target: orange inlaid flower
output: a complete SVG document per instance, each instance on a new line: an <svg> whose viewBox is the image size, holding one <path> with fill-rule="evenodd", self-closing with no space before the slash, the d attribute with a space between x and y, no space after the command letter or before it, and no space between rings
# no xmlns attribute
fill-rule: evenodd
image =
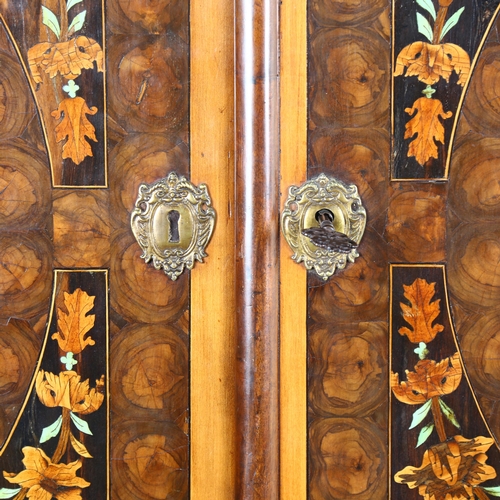
<svg viewBox="0 0 500 500"><path fill-rule="evenodd" d="M418 80L429 85L437 83L441 77L448 82L452 73L455 72L458 76L458 84L462 86L466 83L470 70L470 58L466 51L454 44L448 43L436 45L421 41L417 41L403 48L397 57L396 64L395 76L400 76L404 74L406 69L406 76L417 76Z"/></svg>
<svg viewBox="0 0 500 500"><path fill-rule="evenodd" d="M90 388L88 379L82 382L80 381L81 377L75 371L64 371L57 375L42 370L37 374L36 381L36 391L40 400L45 406L52 407L60 406L69 409L74 413L89 414L99 409L104 399L104 374L101 379L96 381L96 387L91 389Z"/></svg>
<svg viewBox="0 0 500 500"><path fill-rule="evenodd" d="M73 80L79 76L83 69L92 69L95 63L99 72L103 72L103 52L99 44L94 40L85 36L78 36L67 41L54 43L46 42L40 43L36 45L28 50L28 61L35 83L42 83L42 72L49 74L50 78L54 78L58 73L65 78L69 80Z"/></svg>
<svg viewBox="0 0 500 500"><path fill-rule="evenodd" d="M448 441L438 444L425 451L422 462L420 467L408 466L394 475L396 483L405 484L411 489L417 488L420 495L426 500L465 500L476 498L472 489L485 481L495 478L496 474L494 468L486 464L487 457L486 452L493 443L493 439L480 436L472 439L467 439L462 436L458 435Z"/></svg>
<svg viewBox="0 0 500 500"><path fill-rule="evenodd" d="M391 372L391 388L396 398L400 401L407 404L421 404L435 396L442 396L451 393L457 388L460 383L462 375L462 367L460 361L458 352L453 355L437 363L435 360L420 360L415 366L415 370L413 373L406 369L407 382L399 382L399 374Z"/></svg>
<svg viewBox="0 0 500 500"><path fill-rule="evenodd" d="M54 464L42 449L27 446L22 449L24 456L22 461L26 469L17 474L13 473L3 472L5 479L11 483L17 483L20 487L29 489L26 495L29 499L37 500L50 500L53 498L60 500L81 500L81 488L89 487L90 483L80 477L76 477L76 472L83 465L80 460L66 464Z"/></svg>

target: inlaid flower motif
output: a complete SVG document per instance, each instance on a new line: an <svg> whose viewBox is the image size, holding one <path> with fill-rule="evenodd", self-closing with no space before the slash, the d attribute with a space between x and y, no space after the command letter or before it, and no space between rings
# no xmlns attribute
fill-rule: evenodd
<svg viewBox="0 0 500 500"><path fill-rule="evenodd" d="M80 381L81 377L75 371L64 371L57 375L42 370L37 374L36 381L36 392L41 402L48 407L55 407L59 406L69 409L75 413L88 414L98 410L104 400L104 374L101 379L96 381L96 387L90 390L89 380Z"/></svg>
<svg viewBox="0 0 500 500"><path fill-rule="evenodd" d="M466 51L457 45L449 43L441 44L432 44L425 42L417 41L403 48L397 57L396 64L395 76L417 76L418 80L429 85L435 84L442 78L449 83L450 76L454 71L458 76L458 84L462 86L466 83L470 70L470 58Z"/></svg>
<svg viewBox="0 0 500 500"><path fill-rule="evenodd" d="M11 483L17 483L20 487L28 489L27 498L35 500L50 500L53 498L60 500L81 500L81 488L89 487L90 483L80 477L76 477L77 470L81 468L82 464L80 460L75 461L68 464L58 464L52 463L51 459L46 455L42 449L27 446L22 449L24 456L22 461L26 469L17 474L13 473L3 472L5 479Z"/></svg>
<svg viewBox="0 0 500 500"><path fill-rule="evenodd" d="M426 500L464 500L476 498L474 494L474 488L485 481L495 478L496 474L494 468L486 464L487 457L486 452L493 443L493 439L480 436L472 439L457 435L447 441L434 446L425 451L422 462L421 467L408 466L395 474L394 478L397 483L405 484L411 489L417 488L420 495Z"/></svg>
<svg viewBox="0 0 500 500"><path fill-rule="evenodd" d="M98 42L86 36L79 36L66 41L54 43L46 42L37 44L28 50L28 61L33 78L36 83L42 83L42 73L45 72L52 78L59 74L68 80L72 80L80 76L83 69L93 69L95 63L98 71L103 72L103 52Z"/></svg>
<svg viewBox="0 0 500 500"><path fill-rule="evenodd" d="M396 398L400 401L407 404L421 404L435 396L441 396L449 394L455 390L460 383L462 375L462 367L460 361L458 352L451 356L439 362L427 359L421 360L415 365L415 371L413 372L406 370L407 381L399 382L399 374L391 372L391 388Z"/></svg>

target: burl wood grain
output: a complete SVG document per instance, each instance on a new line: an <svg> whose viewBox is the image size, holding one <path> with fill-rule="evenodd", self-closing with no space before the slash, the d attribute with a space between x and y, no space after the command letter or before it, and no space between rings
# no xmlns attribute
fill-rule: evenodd
<svg viewBox="0 0 500 500"><path fill-rule="evenodd" d="M236 280L238 353L237 380L237 498L257 498L275 499L279 498L278 353L279 282L278 241L278 170L279 153L278 116L279 103L278 70L278 4L273 0L265 0L252 4L240 0L235 5L236 33L235 71L236 75L236 228Z"/></svg>
<svg viewBox="0 0 500 500"><path fill-rule="evenodd" d="M189 275L183 275L174 283L163 273L149 266L140 258L141 252L131 232L129 219L141 182L149 183L164 177L173 169L180 175L189 175L188 132L188 106L189 93L188 76L189 47L187 38L188 2L163 2L147 5L142 2L124 2L117 0L110 3L107 11L108 85L111 90L108 94L110 132L108 145L110 162L109 181L110 186L109 217L111 340L111 456L112 496L119 498L160 498L185 499L189 497L189 458L188 435L189 404L188 321Z"/></svg>
<svg viewBox="0 0 500 500"><path fill-rule="evenodd" d="M385 236L390 246L390 257L393 262L440 262L445 259L446 201L449 186L443 183L424 184L402 183L392 182L389 193L390 198L388 215L385 230Z"/></svg>
<svg viewBox="0 0 500 500"><path fill-rule="evenodd" d="M41 129L35 113L35 107L29 88L27 79L4 25L0 22L0 63L2 67L2 76L0 80L0 192L0 308L0 414L0 440L2 444L10 431L26 395L33 368L42 343L46 316L50 301L53 259L50 214L51 207L50 186L50 173L47 153L43 145Z"/></svg>
<svg viewBox="0 0 500 500"><path fill-rule="evenodd" d="M91 7L82 2L75 5L67 12L65 3L63 8L58 0L17 0L1 3L0 10L14 36L17 45L28 71L28 77L36 98L40 119L45 130L45 138L50 161L52 186L102 186L106 185L105 158L105 93L102 66L98 72L98 63L94 58L92 70L80 65L79 58L90 59L103 44L102 2L93 2ZM88 115L95 140L91 139L89 144L83 137L80 144L85 143L91 153L84 157L79 154L67 155L63 156L63 148L67 148L72 142L74 124L83 125L69 108L76 100L63 101L69 96L62 89L67 82L70 71L67 61L72 61L72 70L80 73L72 75L78 86L78 99L84 99L88 106L95 110L92 115ZM58 19L61 30L61 40L42 23L42 5L51 10ZM87 16L83 28L74 35L68 37L67 28L76 15L80 14L87 9ZM27 52L41 43L48 44L38 48L37 57L32 58L30 66ZM60 55L52 61L47 51L53 54L57 45ZM19 93L20 104L28 97L29 93ZM70 135L58 136L56 127ZM84 54L95 41L97 45L88 54ZM63 112L57 119L54 113L58 109ZM45 72L46 67L52 67L52 72Z"/></svg>
<svg viewBox="0 0 500 500"><path fill-rule="evenodd" d="M314 30L310 42L311 60L314 69L309 73L310 101L311 118L315 125L326 126L337 124L342 127L364 126L383 127L387 122L389 82L388 75L389 61L387 40L370 28L358 29L351 25L349 27Z"/></svg>
<svg viewBox="0 0 500 500"><path fill-rule="evenodd" d="M389 89L390 77L388 15L390 2L380 1L360 2L312 0L309 4L308 24L310 53L308 61L309 109L308 138L308 178L323 172L345 182L357 185L368 215L367 229L359 247L360 258L324 283L310 272L308 278L308 496L314 500L358 498L380 500L387 498L387 380L388 246L383 234L387 219L388 202L389 116Z"/></svg>
<svg viewBox="0 0 500 500"><path fill-rule="evenodd" d="M499 113L497 100L500 71L500 46L498 36L499 22L497 18L496 25L489 36L482 54L478 61L464 105L458 128L450 177L450 211L447 218L448 238L446 243L449 263L448 272L450 297L465 363L482 409L496 438L500 438L500 420L498 416L500 370L497 363L500 334L498 318L498 302L500 295L500 276L499 272L500 252L498 222L500 211L499 161L500 157L500 147L497 117Z"/></svg>

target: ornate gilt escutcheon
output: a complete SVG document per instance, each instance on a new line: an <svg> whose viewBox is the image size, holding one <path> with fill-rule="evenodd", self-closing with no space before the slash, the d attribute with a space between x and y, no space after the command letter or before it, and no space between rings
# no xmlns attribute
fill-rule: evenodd
<svg viewBox="0 0 500 500"><path fill-rule="evenodd" d="M366 221L366 213L355 185L348 185L322 174L299 187L291 185L281 220L283 235L294 252L292 258L298 263L303 262L308 271L312 269L325 281L335 273L336 269L344 269L348 261L353 262L359 256L357 249L364 232Z"/></svg>
<svg viewBox="0 0 500 500"><path fill-rule="evenodd" d="M136 239L143 251L142 257L147 263L151 261L156 269L162 269L172 280L176 280L185 268L192 269L196 260L203 263L203 257L207 256L205 249L211 237L214 228L216 215L214 210L211 206L211 200L206 185L195 186L184 177L180 177L172 171L168 176L152 184L140 184L139 192L131 218L131 227Z"/></svg>

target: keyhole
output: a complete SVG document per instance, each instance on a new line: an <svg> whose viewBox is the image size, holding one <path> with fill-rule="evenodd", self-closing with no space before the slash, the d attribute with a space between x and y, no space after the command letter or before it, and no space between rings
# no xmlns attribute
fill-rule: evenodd
<svg viewBox="0 0 500 500"><path fill-rule="evenodd" d="M180 241L179 234L179 228L178 223L180 216L179 212L173 210L168 213L169 229L169 243L177 243Z"/></svg>
<svg viewBox="0 0 500 500"><path fill-rule="evenodd" d="M333 222L334 220L334 215L331 210L327 209L320 209L320 210L316 212L315 217L317 221L321 224L321 222L326 221Z"/></svg>

